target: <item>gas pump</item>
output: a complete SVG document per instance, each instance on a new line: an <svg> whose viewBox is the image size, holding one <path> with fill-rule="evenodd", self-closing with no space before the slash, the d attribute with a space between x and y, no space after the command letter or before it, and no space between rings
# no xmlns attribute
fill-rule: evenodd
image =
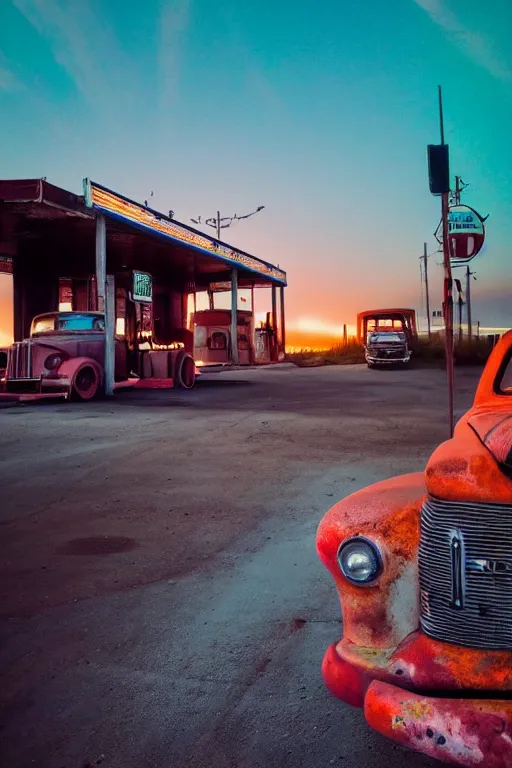
<svg viewBox="0 0 512 768"><path fill-rule="evenodd" d="M124 285L120 285L116 292L116 335L124 336L126 340L128 369L130 373L140 376L142 371L141 353L153 348L153 310L152 303L153 293L152 276L148 273L135 271L125 276Z"/></svg>
<svg viewBox="0 0 512 768"><path fill-rule="evenodd" d="M272 313L267 312L265 321L260 328L255 329L255 355L256 363L264 363L277 362L279 358L279 353L277 335L271 320Z"/></svg>

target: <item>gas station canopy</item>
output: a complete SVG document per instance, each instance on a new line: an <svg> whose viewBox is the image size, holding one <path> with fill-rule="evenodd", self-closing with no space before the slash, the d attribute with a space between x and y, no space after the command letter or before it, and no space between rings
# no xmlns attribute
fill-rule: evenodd
<svg viewBox="0 0 512 768"><path fill-rule="evenodd" d="M233 268L238 269L238 287L286 286L286 273L278 267L220 241L148 207L139 204L88 179L84 180L84 197L74 194L49 183L44 179L0 180L0 271L11 271L8 264L16 260L19 241L39 240L40 252L61 274L90 272L94 265L95 217L100 214L106 216L109 262L112 267L126 269L145 269L149 272L165 271L181 281L192 283L197 291L230 279Z"/></svg>

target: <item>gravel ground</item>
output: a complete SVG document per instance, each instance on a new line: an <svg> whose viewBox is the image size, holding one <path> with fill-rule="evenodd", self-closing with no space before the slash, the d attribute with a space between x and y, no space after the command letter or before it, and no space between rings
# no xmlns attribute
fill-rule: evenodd
<svg viewBox="0 0 512 768"><path fill-rule="evenodd" d="M315 555L315 529L322 515L335 500L368 484L399 473L421 470L432 449L447 436L445 374L438 370L370 370L362 366L301 369L284 365L204 376L193 392L125 392L112 400L86 404L46 403L3 409L0 413L1 540L0 545L1 607L0 686L1 764L13 768L85 768L264 767L419 768L438 764L391 745L366 727L362 714L332 697L321 682L320 665L325 648L342 633L335 587ZM457 409L461 414L470 404L479 372L457 371Z"/></svg>

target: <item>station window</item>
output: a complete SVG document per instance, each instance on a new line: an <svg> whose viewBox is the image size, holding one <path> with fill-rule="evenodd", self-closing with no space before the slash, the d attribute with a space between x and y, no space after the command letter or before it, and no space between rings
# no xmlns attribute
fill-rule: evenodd
<svg viewBox="0 0 512 768"><path fill-rule="evenodd" d="M226 339L226 335L221 332L213 332L210 339L210 349L223 350L227 349Z"/></svg>
<svg viewBox="0 0 512 768"><path fill-rule="evenodd" d="M195 347L202 347L206 346L207 335L206 331L206 327L196 325L194 330L195 338Z"/></svg>

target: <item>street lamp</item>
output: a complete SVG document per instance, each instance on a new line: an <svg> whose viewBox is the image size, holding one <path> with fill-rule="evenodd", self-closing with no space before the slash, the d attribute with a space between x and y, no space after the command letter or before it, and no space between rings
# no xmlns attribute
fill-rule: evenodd
<svg viewBox="0 0 512 768"><path fill-rule="evenodd" d="M220 240L220 233L221 229L230 227L234 222L249 218L261 211L266 207L262 205L252 212L241 216L235 214L230 217L221 217L218 210L216 217L210 217L203 221L200 215L195 219L191 218L191 221L195 224L200 225L204 224L216 229L217 236L217 240Z"/></svg>

